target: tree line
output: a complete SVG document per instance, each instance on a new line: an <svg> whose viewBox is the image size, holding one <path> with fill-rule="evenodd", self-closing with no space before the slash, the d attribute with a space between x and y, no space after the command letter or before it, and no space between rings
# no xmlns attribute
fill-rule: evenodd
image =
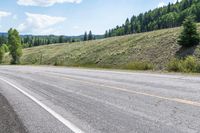
<svg viewBox="0 0 200 133"><path fill-rule="evenodd" d="M52 35L46 36L41 36L25 35L21 35L20 38L21 44L22 42L23 47L30 47L44 45L48 44L63 43L72 42L79 41L79 38L77 37L75 38L63 36L56 36ZM9 43L8 42L8 36L7 34L4 34L0 35L0 45L5 44Z"/></svg>
<svg viewBox="0 0 200 133"><path fill-rule="evenodd" d="M84 35L76 36L71 36L73 37L61 35L61 36L50 35L42 36L26 35L21 35L20 38L21 43L23 47L24 48L33 47L35 46L46 45L58 43L69 43L82 41L86 41L98 39L103 38L103 36L99 35L95 35L91 32L93 31L89 31L88 35L86 31ZM0 45L7 44L8 42L7 34L4 34L0 35Z"/></svg>
<svg viewBox="0 0 200 133"><path fill-rule="evenodd" d="M114 36L118 36L136 33L146 32L160 29L178 27L176 26L181 26L181 25L187 16L195 16L195 21L200 22L200 0L181 0L183 1L178 1L175 3L170 3L166 6L154 9L144 13L140 13L138 16L132 15L131 19L127 18L124 24L120 26L116 26L115 28L108 30L105 33L105 38Z"/></svg>
<svg viewBox="0 0 200 133"><path fill-rule="evenodd" d="M36 46L45 45L59 43L68 43L80 41L80 38L78 37L70 37L61 35L61 36L50 35L48 36L39 36L27 35L23 35L25 36L21 36L21 42L24 48L25 47L32 47Z"/></svg>

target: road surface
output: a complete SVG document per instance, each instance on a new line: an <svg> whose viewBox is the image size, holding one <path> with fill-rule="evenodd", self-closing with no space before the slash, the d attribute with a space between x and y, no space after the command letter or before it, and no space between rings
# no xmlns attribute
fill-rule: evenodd
<svg viewBox="0 0 200 133"><path fill-rule="evenodd" d="M196 76L192 76L165 74L155 74L136 72L123 72L117 71L95 70L73 68L51 67L14 66L0 66L0 92L7 100L14 110L26 131L30 133L200 133L200 77Z"/></svg>

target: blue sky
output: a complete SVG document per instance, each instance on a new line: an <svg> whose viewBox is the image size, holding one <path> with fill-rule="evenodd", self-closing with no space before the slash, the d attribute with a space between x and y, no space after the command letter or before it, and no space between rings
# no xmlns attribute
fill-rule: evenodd
<svg viewBox="0 0 200 133"><path fill-rule="evenodd" d="M0 32L5 32L11 27L15 28L19 30L21 34L47 35L50 34L61 35L78 35L82 34L86 31L92 30L94 34L103 34L107 29L115 27L117 25L121 25L125 20L128 16L129 18L133 15L136 15L142 12L148 11L149 9L153 9L159 6L162 6L170 2L174 2L174 0L1 0L0 5Z"/></svg>

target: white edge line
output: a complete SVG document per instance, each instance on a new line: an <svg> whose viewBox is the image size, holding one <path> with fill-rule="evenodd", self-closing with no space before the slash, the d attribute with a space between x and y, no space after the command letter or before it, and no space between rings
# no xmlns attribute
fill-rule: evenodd
<svg viewBox="0 0 200 133"><path fill-rule="evenodd" d="M72 131L75 133L84 133L84 132L72 123L64 118L60 115L44 104L38 100L34 97L29 94L21 89L15 85L4 79L0 78L0 80L4 81L5 82L11 86L15 88L19 91L25 95L40 106L48 112L58 120L66 126Z"/></svg>

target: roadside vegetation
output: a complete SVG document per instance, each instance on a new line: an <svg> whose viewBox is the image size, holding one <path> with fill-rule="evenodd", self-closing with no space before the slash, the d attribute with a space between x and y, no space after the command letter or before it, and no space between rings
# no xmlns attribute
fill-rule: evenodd
<svg viewBox="0 0 200 133"><path fill-rule="evenodd" d="M122 67L123 69L132 70L153 70L154 69L154 65L152 63L144 61L133 61L135 62L131 62L127 64Z"/></svg>
<svg viewBox="0 0 200 133"><path fill-rule="evenodd" d="M8 32L8 34L7 41L4 41L0 40L0 42L4 42L8 44L0 44L0 64L3 63L4 58L5 54L5 53L10 55L12 57L10 58L9 59L10 64L20 64L20 58L22 55L22 47L21 43L20 39L21 41L18 31L15 29L10 29Z"/></svg>
<svg viewBox="0 0 200 133"><path fill-rule="evenodd" d="M6 54L9 50L8 46L6 44L2 44L1 46L0 44L0 65L4 59L5 52Z"/></svg>
<svg viewBox="0 0 200 133"><path fill-rule="evenodd" d="M18 31L15 29L10 29L8 32L8 42L10 54L12 58L10 63L13 64L20 64L20 58L22 55L22 48L20 40L20 37Z"/></svg>
<svg viewBox="0 0 200 133"><path fill-rule="evenodd" d="M183 29L179 37L178 42L179 45L182 46L183 49L188 49L193 47L194 48L198 45L199 45L200 40L200 36L197 30L197 26L195 22L194 21L194 17L190 16L188 17L187 17L183 23ZM167 67L168 71L181 72L191 73L192 72L199 73L200 71L200 63L196 57L192 56L187 56L186 54L186 57L180 57L180 56L175 58L170 61Z"/></svg>
<svg viewBox="0 0 200 133"><path fill-rule="evenodd" d="M3 47L1 45L0 50L0 63L2 63L4 56L5 52Z"/></svg>
<svg viewBox="0 0 200 133"><path fill-rule="evenodd" d="M178 44L185 48L188 48L199 44L200 40L200 36L197 30L197 26L195 22L194 21L194 17L192 16L188 16L190 17L187 17L183 23L183 29L179 37Z"/></svg>
<svg viewBox="0 0 200 133"><path fill-rule="evenodd" d="M189 56L183 59L179 59L175 58L170 61L167 67L167 70L171 72L177 72L192 73L200 73L200 63L195 57Z"/></svg>

